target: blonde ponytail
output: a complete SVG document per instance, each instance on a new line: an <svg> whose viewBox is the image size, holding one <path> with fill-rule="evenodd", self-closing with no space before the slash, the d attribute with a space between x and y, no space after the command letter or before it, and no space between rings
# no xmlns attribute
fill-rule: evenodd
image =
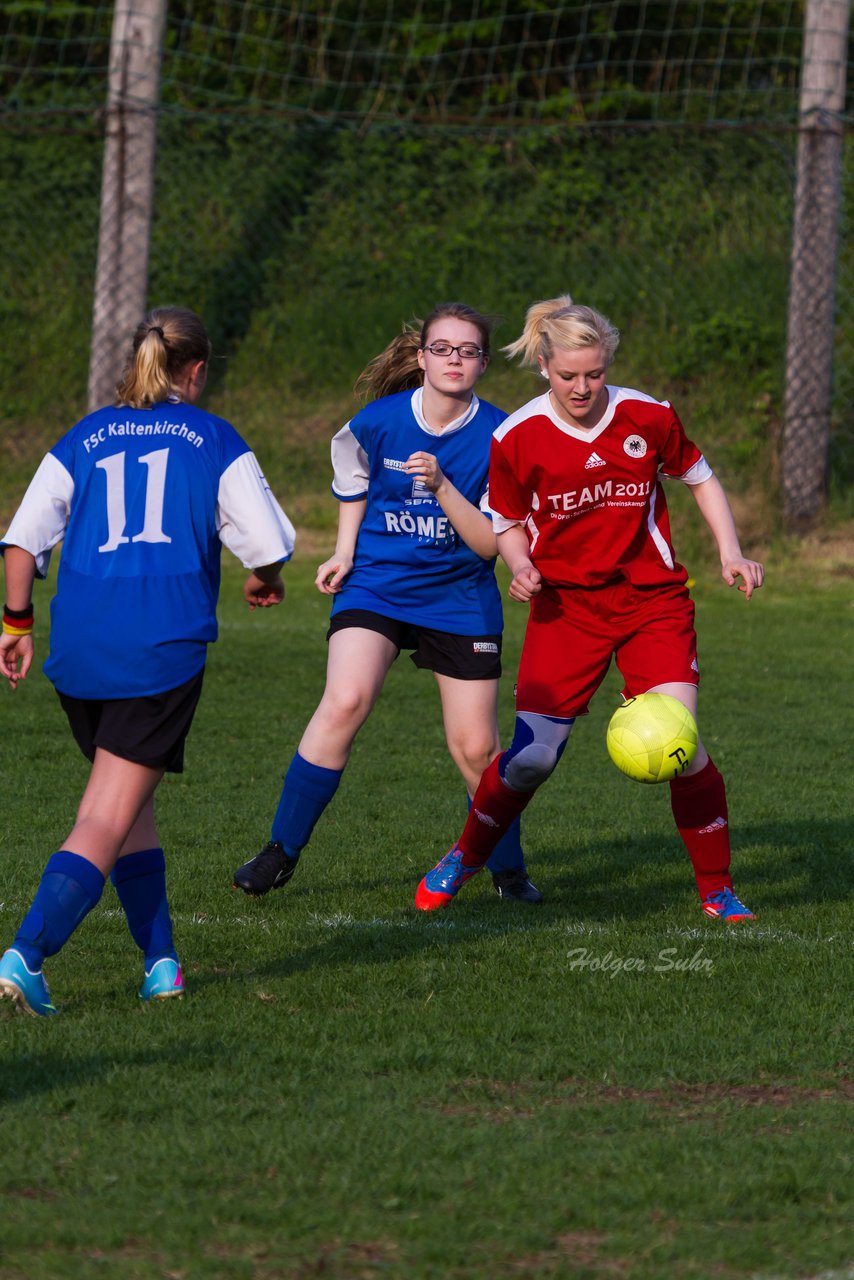
<svg viewBox="0 0 854 1280"><path fill-rule="evenodd" d="M502 351L510 359L521 356L521 364L536 367L541 344L543 340L545 322L557 314L572 307L572 297L567 294L550 300L542 301L532 304L527 311L522 335L514 342L503 347Z"/></svg>
<svg viewBox="0 0 854 1280"><path fill-rule="evenodd" d="M123 376L116 389L115 407L149 408L164 401L172 392L177 378L190 363L209 360L211 352L210 340L200 318L189 309L165 307L150 311L137 328Z"/></svg>
<svg viewBox="0 0 854 1280"><path fill-rule="evenodd" d="M541 357L546 363L552 358L555 349L574 350L601 345L609 363L618 346L620 338L619 332L605 316L590 307L574 304L570 295L566 294L550 300L537 302L528 308L522 335L514 342L502 348L508 358L521 357L521 363L536 368Z"/></svg>

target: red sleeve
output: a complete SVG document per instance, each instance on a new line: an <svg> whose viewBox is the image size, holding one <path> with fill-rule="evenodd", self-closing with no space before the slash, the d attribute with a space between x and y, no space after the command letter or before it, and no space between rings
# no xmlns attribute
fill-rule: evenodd
<svg viewBox="0 0 854 1280"><path fill-rule="evenodd" d="M507 455L511 452L508 448L513 432L499 440L493 437L490 452L489 483L489 504L491 509L507 519L524 522L531 511L531 492L523 487L518 477L518 465L515 459Z"/></svg>
<svg viewBox="0 0 854 1280"><path fill-rule="evenodd" d="M701 452L687 436L682 423L675 411L669 407L661 450L660 470L672 477L677 478L683 476L702 456Z"/></svg>

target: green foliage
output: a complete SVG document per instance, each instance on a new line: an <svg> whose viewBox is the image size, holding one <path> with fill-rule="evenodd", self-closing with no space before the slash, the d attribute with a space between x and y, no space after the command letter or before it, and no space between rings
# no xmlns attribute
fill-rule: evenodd
<svg viewBox="0 0 854 1280"><path fill-rule="evenodd" d="M508 131L369 124L360 129L289 115L187 113L193 95L172 85L160 120L149 285L150 301L194 306L206 318L217 350L207 400L251 438L285 498L318 528L335 518L328 492L328 439L355 408L351 388L358 373L404 323L443 299L460 298L497 316L496 353L482 393L511 410L532 394L531 376L506 367L498 348L516 337L531 301L567 292L607 312L624 333L613 378L673 402L728 484L745 492L772 484L782 402L794 139L770 133L587 129L577 123ZM77 115L70 133L45 117L38 126L23 111L6 116L0 135L0 209L8 251L0 267L0 319L13 338L0 349L0 510L9 513L44 446L84 412L102 149L99 121ZM172 42L213 40L208 71L214 78L232 41L248 37L261 12L249 6L174 6L169 29ZM851 483L850 325L841 284L839 380L830 459L831 494L842 505ZM597 6L595 18L614 17L610 41L629 39L628 7ZM421 8L416 40L463 39L455 22L444 35ZM63 27L37 5L30 14L40 33L80 34L76 20ZM727 40L746 39L749 6L731 6ZM270 69L283 50L264 46L257 31L253 47ZM319 8L311 31L331 37L331 10ZM843 235L840 280L852 265ZM687 31L685 12L673 5L675 28ZM87 57L98 57L94 16ZM483 9L483 21L499 21L499 5ZM380 23L379 10L365 6L364 21ZM766 4L766 18L785 24L785 16ZM18 12L10 29L22 36L23 17Z"/></svg>
<svg viewBox="0 0 854 1280"><path fill-rule="evenodd" d="M98 202L102 148L101 138L77 132L62 137L33 135L29 130L0 129L0 218L4 234L4 252L0 257L0 325L5 339L0 344L0 474L0 507L8 515L43 452L84 411L91 331L93 284L97 248Z"/></svg>
<svg viewBox="0 0 854 1280"><path fill-rule="evenodd" d="M624 333L613 377L674 402L728 481L745 490L771 470L767 457L780 411L790 203L788 159L761 137L696 138L644 133L593 138L563 130L502 137L376 129L365 136L326 126L269 128L167 114L161 125L150 273L150 301L194 306L207 320L216 350L208 401L250 437L281 493L317 527L335 518L328 500L328 439L354 409L351 387L359 371L405 322L445 299L460 298L498 317L494 360L482 392L510 410L533 394L531 375L507 368L498 348L516 337L530 302L566 292L609 313ZM0 132L4 227L19 251L2 259L0 309L15 340L0 351L4 448L10 456L0 503L8 513L44 447L84 411L101 146L95 135L55 136Z"/></svg>
<svg viewBox="0 0 854 1280"><path fill-rule="evenodd" d="M188 304L210 319L209 325L215 348L223 355L248 331L268 280L272 290L276 288L271 261L311 191L313 173L323 157L323 135L316 130L280 128L260 133L256 126L229 125L201 118L189 124L183 117L166 117L161 132L153 232L154 252L149 287L150 297Z"/></svg>
<svg viewBox="0 0 854 1280"><path fill-rule="evenodd" d="M348 131L317 130L294 162L311 180L281 206L278 234L230 241L243 258L226 257L224 286L242 289L251 280L251 298L230 331L228 373L213 401L225 415L238 410L240 423L285 481L287 494L307 484L325 491L328 478L328 438L354 409L350 388L358 373L402 325L442 300L459 297L499 317L493 367L483 386L484 394L510 410L533 393L530 375L505 369L498 347L517 336L528 304L566 291L608 312L625 333L614 378L677 402L702 444L740 487L750 487L770 446L769 421L779 415L788 253L788 194L778 152L759 139L686 140L647 134L596 141L559 131L515 140L375 131L362 139ZM180 196L203 228L212 205L207 174L199 187L183 182ZM274 166L257 180L275 204L279 170ZM230 207L219 195L224 180L238 187L224 160L214 208ZM199 278L218 278L213 258Z"/></svg>
<svg viewBox="0 0 854 1280"><path fill-rule="evenodd" d="M509 320L515 330L525 306L533 299L569 289L613 310L622 304L634 324L655 326L669 312L701 305L693 296L701 283L706 308L724 269L719 308L726 310L726 284L744 277L746 265L767 270L778 254L774 279L785 281L785 225L767 227L765 261L756 261L754 216L732 226L731 158L721 146L714 160L669 138L644 136L616 139L604 147L568 134L530 137L513 144L444 136L421 137L375 133L364 139L343 133L331 162L317 170L304 214L294 220L269 268L270 312L254 317L262 330L274 311L285 311L280 292L311 294L290 308L317 312L334 306L333 343L356 323L361 337L383 342L399 320L443 297L476 294L482 306L516 314ZM776 157L761 152L761 144L751 144L756 162L748 175L754 195L771 181ZM769 325L754 289L754 326L757 332L757 357L769 359ZM320 346L309 366L299 361L303 377L329 364ZM365 327L365 312L379 307L390 317L381 321ZM695 250L689 262L679 261L680 246L688 243L689 224ZM741 207L750 206L750 192L740 191ZM639 296L642 308L626 306Z"/></svg>
<svg viewBox="0 0 854 1280"><path fill-rule="evenodd" d="M748 372L768 368L768 353L779 350L780 328L736 306L731 306L724 312L710 312L704 307L698 316L696 304L686 307L686 315L680 329L680 343L673 351L668 370L675 378L687 379L715 362L730 373L741 368Z"/></svg>
<svg viewBox="0 0 854 1280"><path fill-rule="evenodd" d="M3 20L0 68L0 119L22 113L63 108L82 113L101 106L104 100L104 78L108 63L112 5L105 3L75 3L71 0L6 0L0 3L0 16Z"/></svg>
<svg viewBox="0 0 854 1280"><path fill-rule="evenodd" d="M246 104L283 109L293 117L477 123L499 119L511 124L571 120L587 124L637 119L660 121L792 116L795 107L804 10L803 0L764 0L761 5L723 0L646 0L640 10L634 0L529 5L510 11L505 0L481 0L467 12L452 11L445 0L422 0L413 11L392 13L388 0L329 0L304 6L174 0L168 6L162 95L166 104L240 112ZM6 0L0 7L6 22L9 54L2 62L13 90L7 101L24 110L61 100L63 84L72 83L84 98L97 91L87 71L106 68L111 4Z"/></svg>

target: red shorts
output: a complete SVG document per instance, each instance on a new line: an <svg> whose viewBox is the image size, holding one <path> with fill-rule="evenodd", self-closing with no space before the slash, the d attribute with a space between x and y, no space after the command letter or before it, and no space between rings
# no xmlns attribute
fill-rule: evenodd
<svg viewBox="0 0 854 1280"><path fill-rule="evenodd" d="M624 582L596 588L545 588L533 598L521 657L516 694L516 710L569 718L585 714L614 657L624 680L624 697L635 696L665 682L699 684L693 603L685 585L638 587Z"/></svg>

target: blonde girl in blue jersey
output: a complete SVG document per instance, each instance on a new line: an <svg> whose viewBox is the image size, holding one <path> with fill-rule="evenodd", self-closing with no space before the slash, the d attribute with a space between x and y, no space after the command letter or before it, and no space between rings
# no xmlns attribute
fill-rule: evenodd
<svg viewBox="0 0 854 1280"><path fill-rule="evenodd" d="M495 538L487 505L488 458L492 434L506 414L475 395L475 386L489 363L490 321L467 305L449 302L436 307L421 326L408 327L366 368L356 385L372 399L333 439L334 494L340 502L338 536L334 554L317 569L316 587L333 599L325 690L287 771L268 844L235 872L234 885L255 897L288 883L315 825L336 792L357 733L375 705L389 669L403 648L411 651L414 665L433 672L438 688L448 749L471 797L483 771L499 751L497 707L502 621L500 596L494 577ZM500 896L537 903L541 896L527 877L517 827L509 832L489 863Z"/></svg>
<svg viewBox="0 0 854 1280"><path fill-rule="evenodd" d="M154 795L163 773L182 771L184 744L201 691L207 644L215 639L220 553L223 542L250 570L243 592L250 609L278 604L285 594L279 567L293 553L294 529L269 490L252 453L230 424L196 407L205 382L211 343L194 312L164 307L150 313L136 330L130 360L114 406L94 411L70 430L44 458L4 539L6 598L0 642L0 671L14 690L27 675L33 659L33 583L46 572L51 549L63 540L45 672L54 683L76 740L93 765L73 829L47 863L32 906L0 963L0 994L26 1013L45 1017L56 1013L41 969L44 959L57 953L98 900L110 875L144 962L142 1000L180 996L185 991L167 902L164 853L155 822Z"/></svg>

